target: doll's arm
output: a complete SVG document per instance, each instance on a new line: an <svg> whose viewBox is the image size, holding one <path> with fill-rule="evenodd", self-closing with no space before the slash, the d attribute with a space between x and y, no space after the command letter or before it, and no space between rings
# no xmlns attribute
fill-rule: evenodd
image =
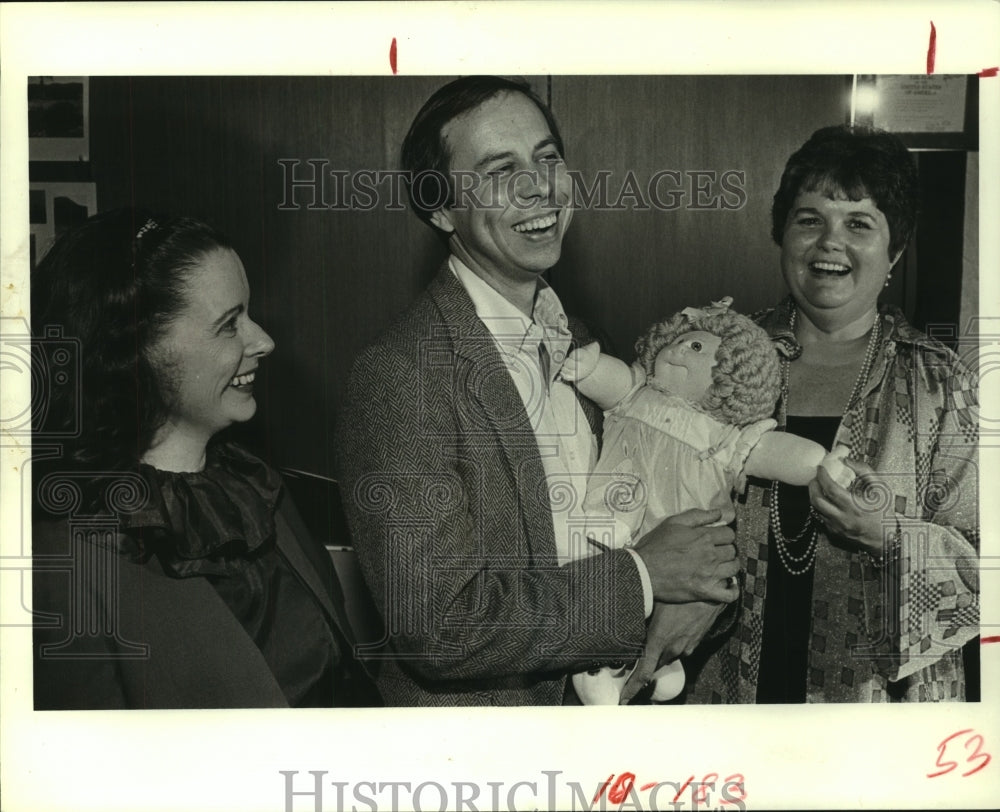
<svg viewBox="0 0 1000 812"><path fill-rule="evenodd" d="M637 383L636 377L639 372L613 356L600 353L598 344L594 342L571 352L564 364L560 374L563 380L574 382L581 393L593 401L604 410L609 410L619 403Z"/></svg>
<svg viewBox="0 0 1000 812"><path fill-rule="evenodd" d="M744 470L745 474L765 479L778 480L787 484L805 486L815 478L817 467L822 464L840 484L847 488L853 478L853 473L841 462L849 450L842 446L829 453L819 444L793 434L775 431L769 431L762 436L749 455Z"/></svg>

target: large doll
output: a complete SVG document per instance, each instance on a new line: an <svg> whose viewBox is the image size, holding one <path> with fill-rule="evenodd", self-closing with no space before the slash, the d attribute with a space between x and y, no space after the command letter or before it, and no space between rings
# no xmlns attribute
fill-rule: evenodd
<svg viewBox="0 0 1000 812"><path fill-rule="evenodd" d="M637 342L637 359L633 367L600 352L595 343L572 353L561 374L605 410L603 449L589 481L585 502L586 534L593 548L625 547L665 519L692 508L722 510L721 525L734 519L733 496L741 491L748 476L806 486L822 463L840 482L849 482L854 474L841 462L847 448L829 454L817 443L773 429L777 423L771 419L782 385L777 349L768 335L748 318L729 310L730 296L706 309L689 308L655 325ZM605 668L574 675L574 686L583 704L617 704L631 668ZM654 675L653 701L670 700L683 689L684 672L679 659L660 668Z"/></svg>

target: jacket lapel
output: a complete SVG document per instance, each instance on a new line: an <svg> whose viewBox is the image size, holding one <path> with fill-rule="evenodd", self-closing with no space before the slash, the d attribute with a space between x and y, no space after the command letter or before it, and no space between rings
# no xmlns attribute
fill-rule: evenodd
<svg viewBox="0 0 1000 812"><path fill-rule="evenodd" d="M289 564L336 624L343 635L352 645L355 641L347 618L342 589L332 570L332 563L327 560L320 561L312 558L297 540L309 538L308 531L291 501L285 498L275 515L276 523L277 546ZM327 556L327 552L317 545L313 545L318 553Z"/></svg>
<svg viewBox="0 0 1000 812"><path fill-rule="evenodd" d="M449 330L456 361L454 373L454 398L468 403L474 427L490 435L503 452L509 474L515 483L525 536L532 557L547 558L556 555L550 503L537 442L519 393L496 346L493 338L476 314L472 301L446 262L428 290Z"/></svg>

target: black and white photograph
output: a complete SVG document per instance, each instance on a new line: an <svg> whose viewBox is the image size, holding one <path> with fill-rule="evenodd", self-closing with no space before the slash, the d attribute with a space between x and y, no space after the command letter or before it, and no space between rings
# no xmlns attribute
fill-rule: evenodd
<svg viewBox="0 0 1000 812"><path fill-rule="evenodd" d="M150 38L118 60L12 52L2 78L4 210L3 495L4 783L14 808L525 809L988 808L997 791L999 606L992 475L997 240L998 100L995 54L1000 17L988 4L958 4L951 15L877 14L858 58L761 57L760 38L802 44L816 9L792 2L782 32L758 3L709 4L748 15L741 31L688 4L628 5L648 27L591 4L575 27L563 3L501 3L467 9L426 3L436 24L417 25L413 4L391 4L396 29L365 3L328 11L303 5L221 4L246 20L164 4L104 6L108 31L143 30ZM230 25L274 47L275 64L229 45L185 63L169 47L184 29L207 41ZM509 53L518 30L501 16L565 22L557 57ZM633 58L667 24L705 35L704 57ZM609 58L580 63L604 22L636 44L608 43ZM356 33L338 56L309 52L324 30ZM921 42L880 59L878 31ZM0 11L25 31L44 22L8 6ZM52 136L82 139L75 154L52 152ZM424 41L461 42L452 62ZM298 45L280 37L316 20ZM138 12L163 16L154 36Z"/></svg>
<svg viewBox="0 0 1000 812"><path fill-rule="evenodd" d="M28 78L28 121L30 143L34 160L47 160L86 161L88 156L88 77L66 77L36 76Z"/></svg>

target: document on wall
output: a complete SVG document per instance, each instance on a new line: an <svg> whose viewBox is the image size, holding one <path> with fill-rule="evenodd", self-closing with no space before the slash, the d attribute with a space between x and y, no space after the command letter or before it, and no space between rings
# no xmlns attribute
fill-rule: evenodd
<svg viewBox="0 0 1000 812"><path fill-rule="evenodd" d="M961 133L964 129L967 77L963 75L935 75L923 76L902 75L898 76L877 76L876 81L876 103L874 111L874 126L896 133Z"/></svg>

